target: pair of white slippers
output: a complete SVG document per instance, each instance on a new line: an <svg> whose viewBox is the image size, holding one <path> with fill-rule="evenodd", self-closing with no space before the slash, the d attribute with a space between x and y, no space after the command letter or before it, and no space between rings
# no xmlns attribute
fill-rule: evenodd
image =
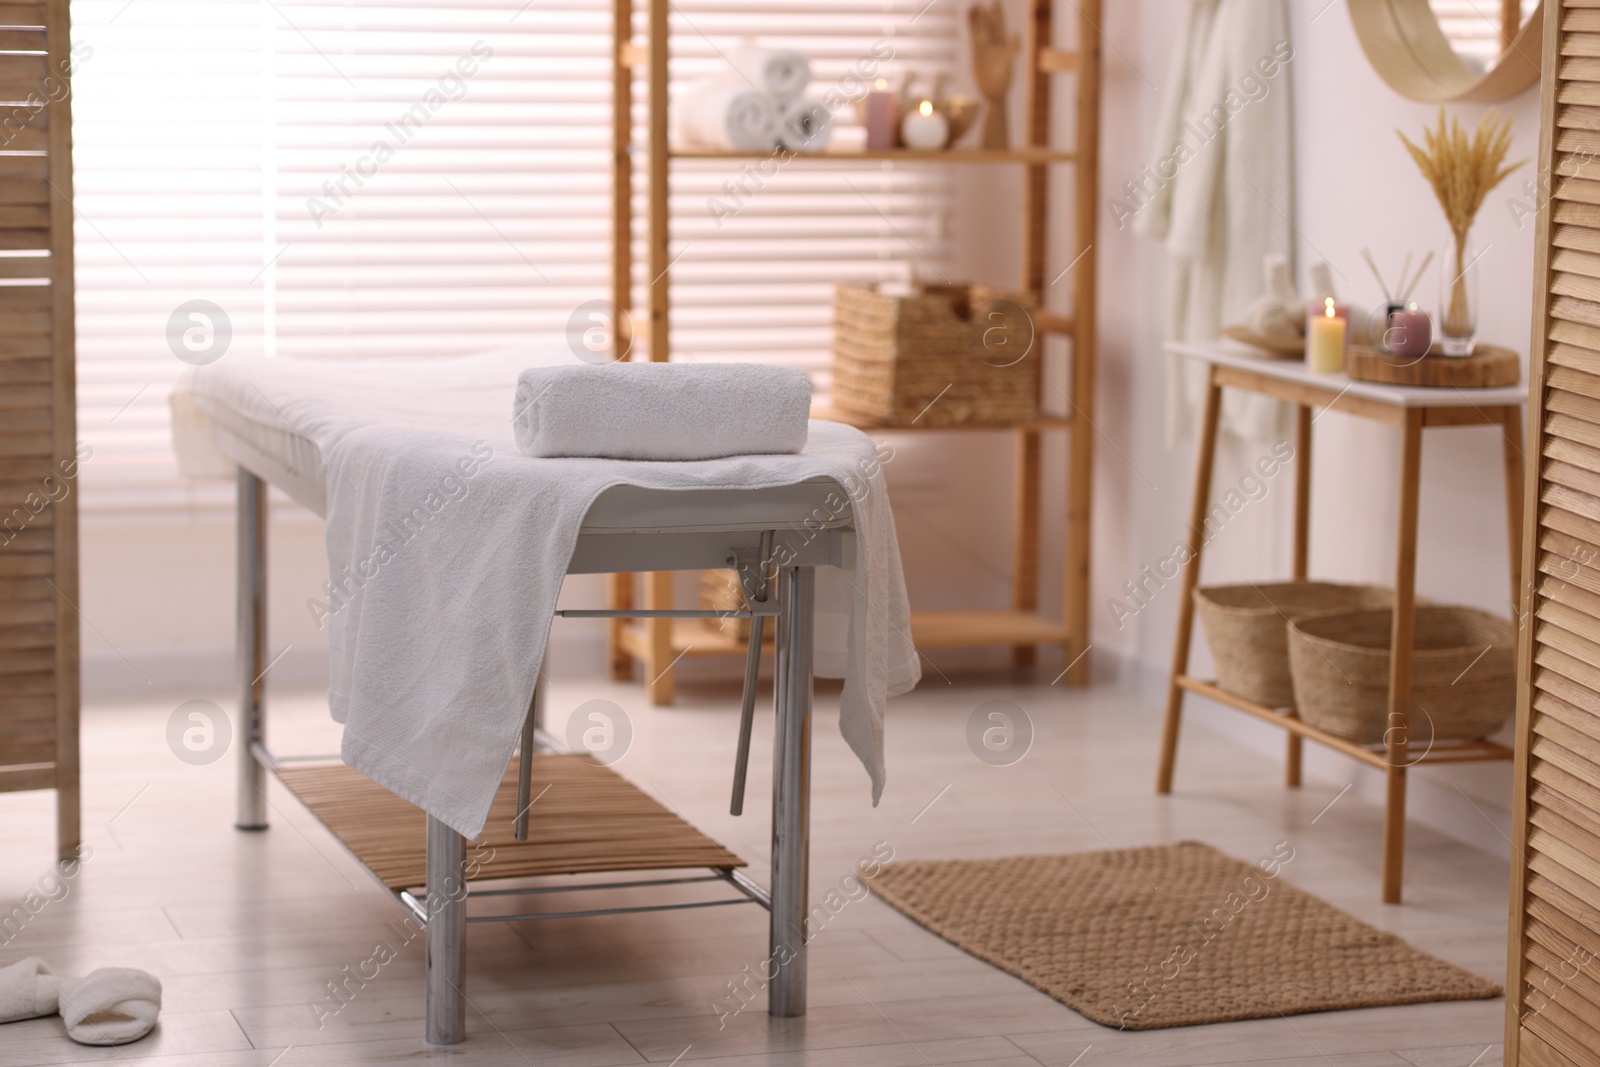
<svg viewBox="0 0 1600 1067"><path fill-rule="evenodd" d="M162 1001L160 981L146 972L129 968L102 968L82 977L55 976L39 958L30 957L0 970L0 1024L60 1013L72 1041L88 1045L121 1045L141 1039L154 1028Z"/></svg>

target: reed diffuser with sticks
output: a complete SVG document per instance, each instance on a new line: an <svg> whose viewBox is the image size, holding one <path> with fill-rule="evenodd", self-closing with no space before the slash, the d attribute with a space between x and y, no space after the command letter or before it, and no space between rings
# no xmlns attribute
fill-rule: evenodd
<svg viewBox="0 0 1600 1067"><path fill-rule="evenodd" d="M1441 343L1447 355L1465 355L1471 352L1476 319L1468 281L1468 235L1487 194L1523 162L1504 164L1511 142L1509 117L1502 117L1492 108L1486 113L1470 139L1462 125L1453 117L1448 122L1441 106L1437 131L1424 127L1424 147L1419 147L1400 131L1396 131L1430 185L1444 213L1453 241L1453 255L1442 268L1451 272L1441 301L1446 304L1439 319Z"/></svg>

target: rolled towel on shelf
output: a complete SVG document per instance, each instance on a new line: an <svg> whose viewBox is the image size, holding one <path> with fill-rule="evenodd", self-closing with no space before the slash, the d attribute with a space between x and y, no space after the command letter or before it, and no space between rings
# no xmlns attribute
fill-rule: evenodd
<svg viewBox="0 0 1600 1067"><path fill-rule="evenodd" d="M40 958L30 957L0 969L0 1024L56 1014L58 1001L56 987L47 977L51 972Z"/></svg>
<svg viewBox="0 0 1600 1067"><path fill-rule="evenodd" d="M770 95L763 91L734 83L734 79L724 77L701 80L688 86L674 107L673 123L679 141L685 146L749 152L767 151L776 147L779 129L778 106Z"/></svg>
<svg viewBox="0 0 1600 1067"><path fill-rule="evenodd" d="M521 453L534 458L577 457L671 461L707 460L744 455L799 453L808 437L810 386L805 374L798 369L743 363L696 364L624 363L610 365L530 368L519 375L513 418L514 435Z"/></svg>
<svg viewBox="0 0 1600 1067"><path fill-rule="evenodd" d="M778 140L781 146L797 153L817 153L825 149L831 138L833 126L833 115L819 102L804 97L779 105L779 121Z"/></svg>
<svg viewBox="0 0 1600 1067"><path fill-rule="evenodd" d="M767 93L781 104L799 98L810 82L811 74L808 60L799 52L791 49L773 49L747 44L734 49L728 58L733 68L747 85Z"/></svg>
<svg viewBox="0 0 1600 1067"><path fill-rule="evenodd" d="M141 969L111 967L98 969L83 977L60 977L51 979L59 994L59 1009L69 1038L81 1044L102 1046L127 1044L146 1036L155 1027L161 1004L161 985L155 977Z"/></svg>

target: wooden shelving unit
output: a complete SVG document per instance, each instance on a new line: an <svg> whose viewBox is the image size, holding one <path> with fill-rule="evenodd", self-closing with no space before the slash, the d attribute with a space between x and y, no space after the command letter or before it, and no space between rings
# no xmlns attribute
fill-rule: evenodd
<svg viewBox="0 0 1600 1067"><path fill-rule="evenodd" d="M1100 0L1078 0L1075 50L1056 47L1053 0L1029 0L1020 65L1024 99L1023 144L1007 149L960 148L943 151L844 151L794 156L789 165L825 165L869 161L921 166L962 164L1022 166L1020 289L1036 297L1035 333L1070 339L1068 409L1064 417L1045 414L1016 424L948 427L890 427L867 425L818 409L813 417L838 419L881 433L1006 433L1015 439L1012 604L1008 610L914 613L912 637L919 648L1010 646L1017 664L1030 664L1039 646L1059 646L1065 651L1068 684L1083 684L1088 678L1090 518L1094 435L1096 252L1101 65ZM612 299L619 311L616 343L632 347L633 303L633 184L636 153L648 166L646 226L649 354L657 362L670 359L671 276L669 195L673 160L762 159L770 154L671 148L668 139L669 0L638 0L648 11L648 40L634 41L635 0L613 0ZM734 634L695 620L615 621L610 630L609 657L615 677L628 678L639 663L654 704L672 702L674 665L682 656L733 655L744 647ZM1065 448L1064 584L1061 617L1041 613L1040 574L1044 443L1047 435ZM1046 262L1051 224L1049 173L1053 166L1075 167L1071 237L1059 263ZM1071 78L1075 86L1075 140L1067 150L1050 146L1051 92L1055 77ZM644 607L670 607L673 599L672 574L644 575ZM640 75L647 80L646 144L634 144L633 85ZM1071 313L1049 310L1044 299L1051 282L1071 267ZM613 577L610 594L613 607L634 606L634 576Z"/></svg>

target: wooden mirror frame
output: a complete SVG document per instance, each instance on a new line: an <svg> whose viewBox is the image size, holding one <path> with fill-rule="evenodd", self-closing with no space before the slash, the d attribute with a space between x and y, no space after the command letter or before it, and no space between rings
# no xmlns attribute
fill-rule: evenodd
<svg viewBox="0 0 1600 1067"><path fill-rule="evenodd" d="M1540 76L1544 4L1540 3L1520 27L1498 63L1485 73L1478 73L1460 58L1445 36L1427 0L1347 0L1352 23L1368 61L1390 87L1407 98L1430 103L1472 102L1485 103L1507 100L1533 85Z"/></svg>

